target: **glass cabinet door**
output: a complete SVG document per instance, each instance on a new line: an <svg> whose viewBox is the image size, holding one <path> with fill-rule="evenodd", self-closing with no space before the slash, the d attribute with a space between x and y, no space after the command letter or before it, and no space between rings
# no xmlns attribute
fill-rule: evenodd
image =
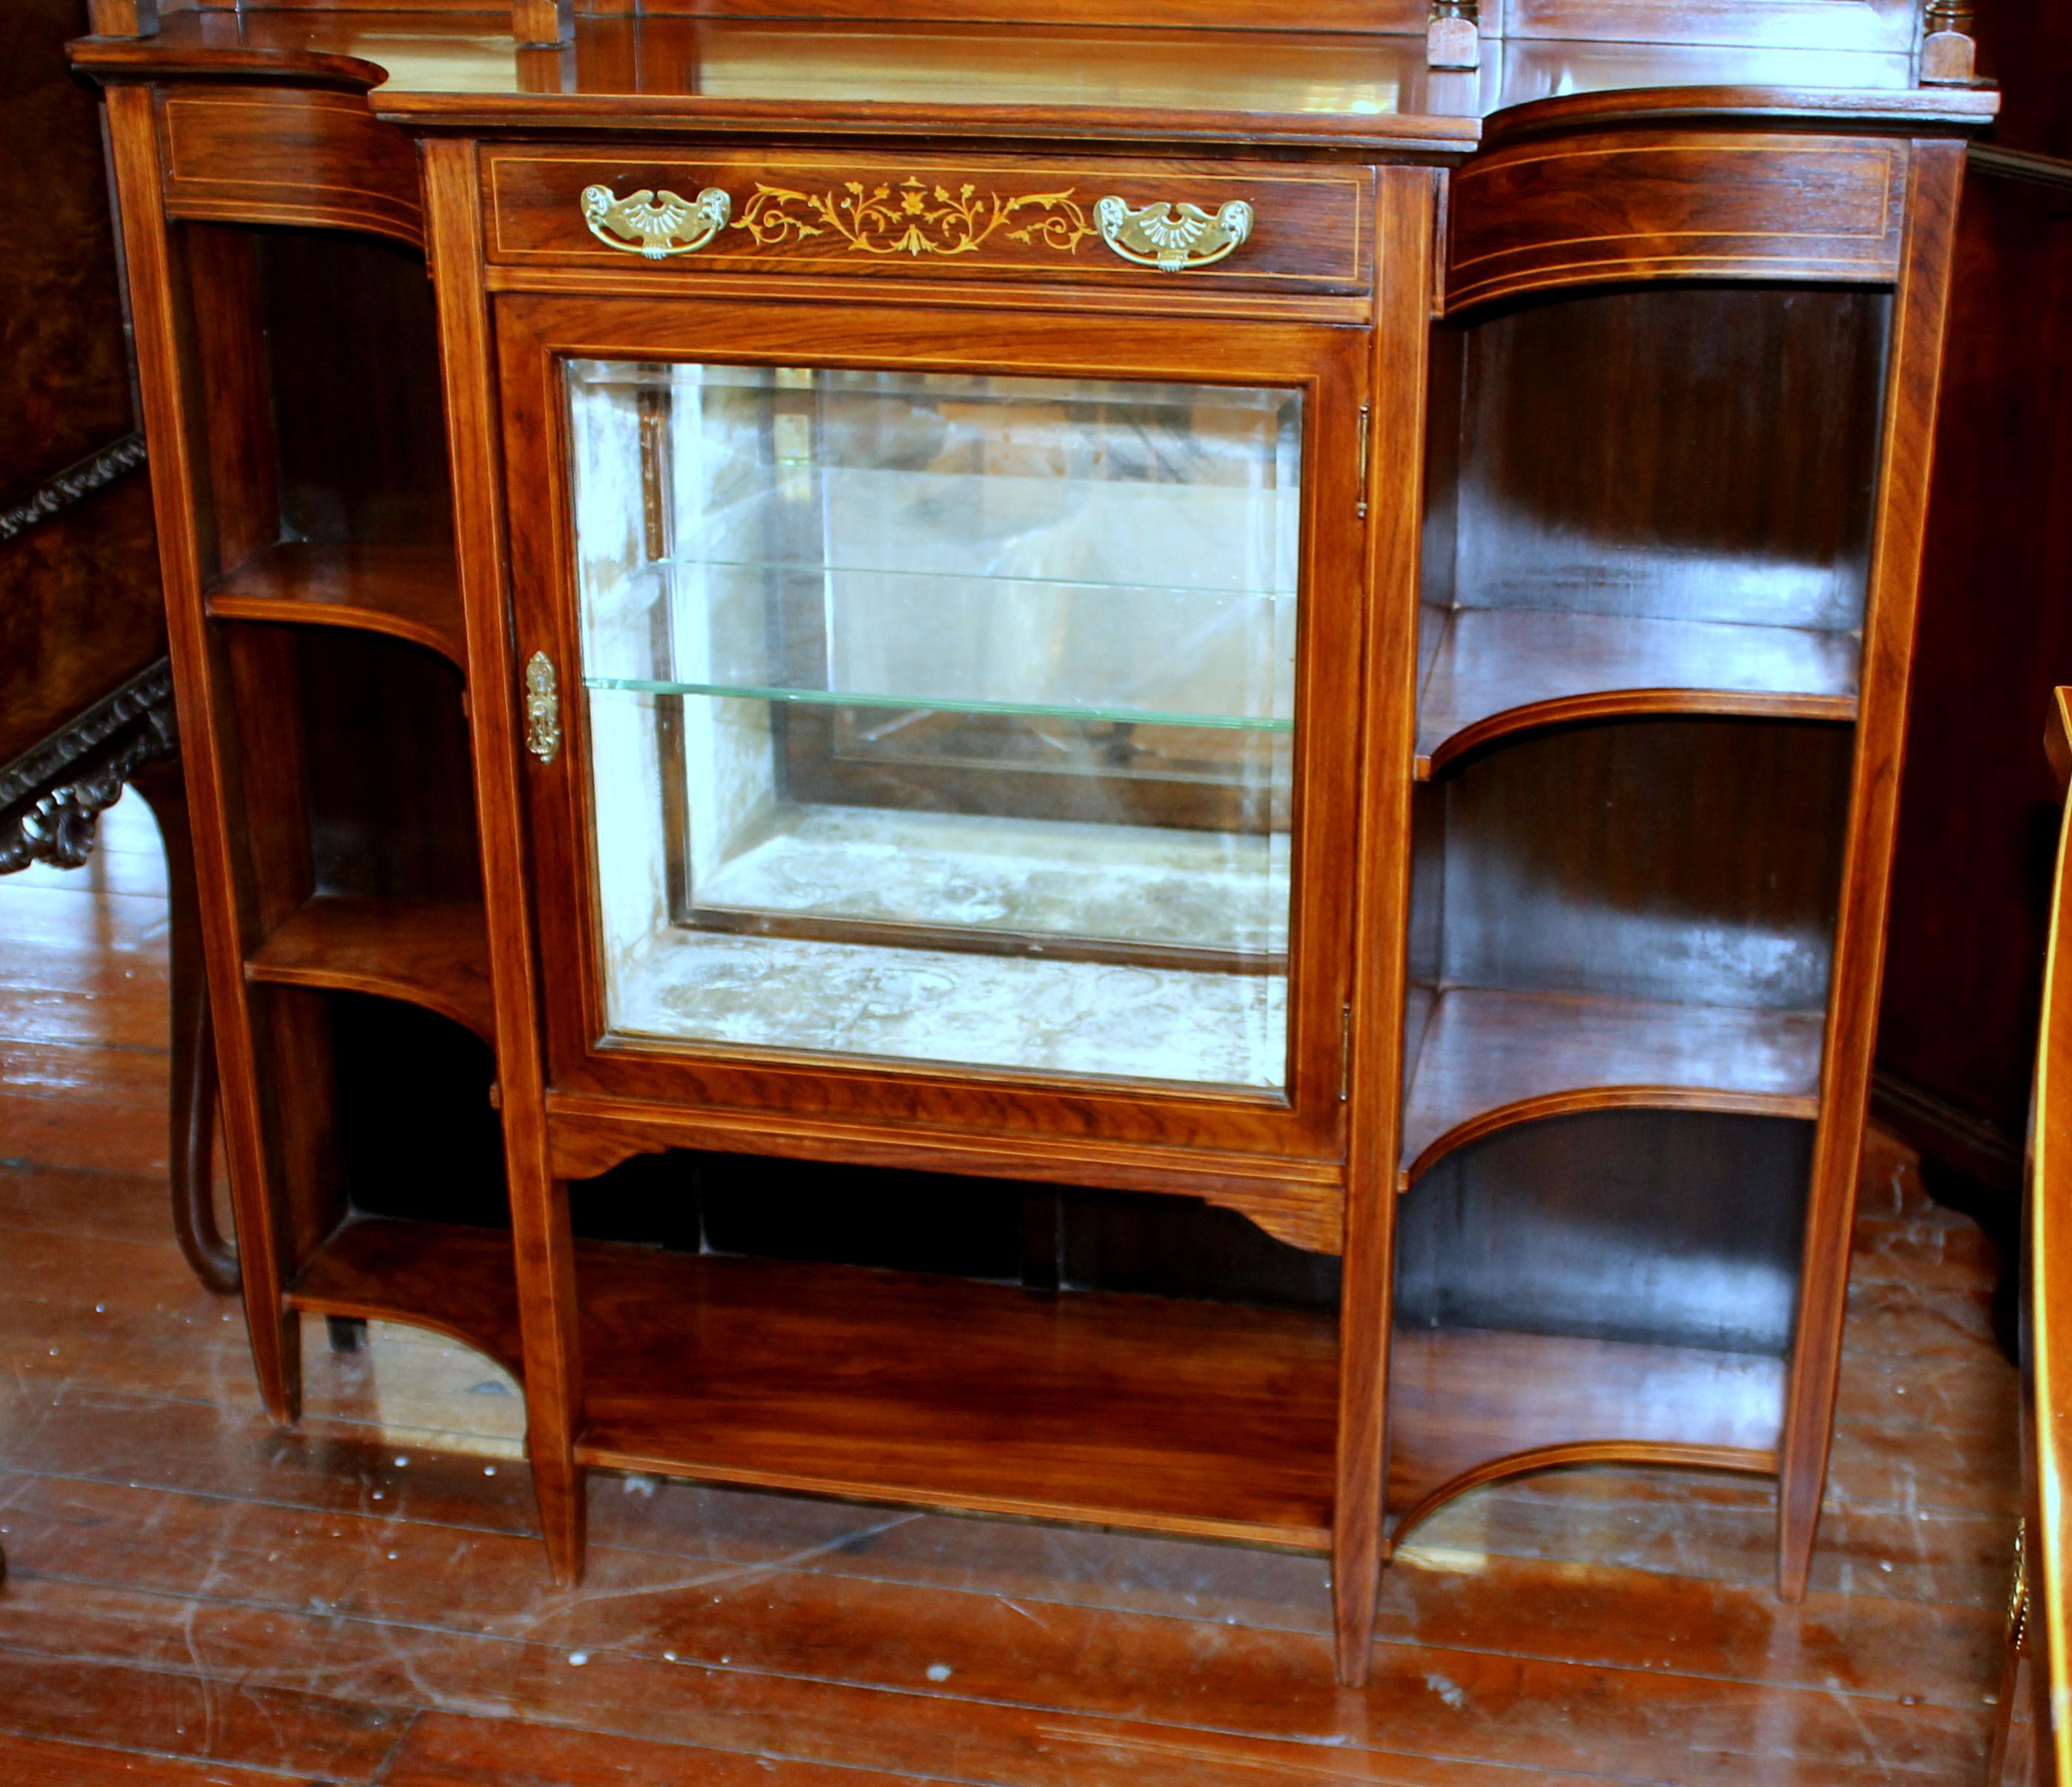
<svg viewBox="0 0 2072 1787"><path fill-rule="evenodd" d="M1303 397L1299 390L1109 380L574 359L565 364L602 988L610 1035L1256 1090L1285 1087Z"/></svg>

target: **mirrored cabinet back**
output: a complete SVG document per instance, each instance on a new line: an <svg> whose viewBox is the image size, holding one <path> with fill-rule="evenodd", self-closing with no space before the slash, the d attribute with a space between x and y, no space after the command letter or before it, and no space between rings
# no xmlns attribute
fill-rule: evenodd
<svg viewBox="0 0 2072 1787"><path fill-rule="evenodd" d="M1753 1473L1777 1481L1778 1592L1804 1592L1827 1468L1961 169L1996 106L1955 0L1419 0L927 1L779 20L746 0L520 0L511 11L98 0L74 63L104 86L153 470L253 1357L269 1411L297 1418L302 1315L417 1323L479 1347L520 1379L549 1567L578 1576L592 1467L1312 1550L1331 1556L1340 1676L1363 1679L1382 1564L1434 1506L1501 1475L1600 1460Z"/></svg>

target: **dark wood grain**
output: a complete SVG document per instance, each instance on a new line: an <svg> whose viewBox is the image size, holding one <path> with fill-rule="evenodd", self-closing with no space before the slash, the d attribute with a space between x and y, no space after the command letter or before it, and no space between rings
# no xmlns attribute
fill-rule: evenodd
<svg viewBox="0 0 2072 1787"><path fill-rule="evenodd" d="M557 1583L579 1584L591 1466L1330 1551L1335 1590L1329 1649L1348 1688L1369 1676L1385 1506L1413 1523L1484 1479L1592 1461L1782 1473L1782 1586L1803 1588L1831 1421L1877 953L1957 131L1990 116L1990 94L1729 85L1727 66L1512 108L1486 130L1473 82L1424 76L1415 38L1331 46L1152 34L1083 63L1088 19L1066 0L1054 35L877 19L814 23L610 14L541 54L421 10L361 38L318 8L199 21L80 59L110 80L124 210L138 225L139 319L183 694L204 720L196 788L212 963L249 969L223 1050L240 1209L272 1264L250 1305L270 1405L294 1411L294 1311L430 1325L520 1371L540 1525ZM721 1049L606 1035L562 365L573 356L1268 384L1301 391L1305 426L1289 1067L1285 1094ZM1200 1196L1341 1263L1338 1321L1319 1313L575 1242L575 1231L684 1226L664 1148L791 1158L1008 1180ZM485 1228L343 1215L378 1177L383 1011L413 1094L438 1043L401 1000L471 1025L453 1095L499 1089L504 1197L483 1112L467 1127ZM1200 279L1106 266L1080 224L1081 180L1258 204L1256 252ZM792 205L829 225L653 267L582 228L578 192L733 182L742 237ZM1315 1630L1264 1690L1223 1674L1211 1773L1268 1766L1331 1736ZM1033 1784L1083 1777L1001 1711L963 1748L911 1745L898 1765ZM1124 1666L1097 1715L1190 1732L1187 1752L1096 1745L1100 1764L1203 1779L1203 1729ZM1445 1693L1401 1694L1396 1658L1363 1703L1428 1762L1399 1776L1457 1781ZM857 240L836 193L960 207L969 181L985 236ZM69 1616L68 1641L162 1661L176 1631L125 1584ZM559 754L521 751L518 666L543 651L571 692ZM1544 1747L1544 1725L1494 1761L1639 1773L1635 1745ZM621 1723L667 1677L644 1653L582 1678ZM442 565L450 532L458 606L414 571L372 601L371 546ZM186 1382L136 1330L96 1368ZM1419 792L1415 586L1424 597L1432 714ZM261 1658L268 1609L232 1618L228 1654ZM710 1727L635 1720L614 1736L705 1742ZM956 1710L1030 1703L997 1673ZM1743 1274L1739 1329L1702 1282ZM1922 1411L1969 1434L1986 1418L1948 1399ZM1398 1302L1398 1220L1423 1277ZM454 1665L455 1692L497 1678L481 1653ZM1876 1769L1828 1745L1829 1787ZM396 155L422 152L421 224ZM1853 1394L1898 1391L1889 1349ZM1916 1772L1970 1760L1948 1732ZM800 1712L791 1688L763 1702L766 1727ZM1444 1662L1486 1695L1495 1664ZM509 1690L513 1718L567 1703ZM1406 1028L1427 1053L1405 1096ZM787 1636L787 1682L819 1655ZM1063 216L1068 243L1009 217ZM1464 311L1432 345L1433 302ZM1982 1344L1957 1311L1951 1357Z"/></svg>
<svg viewBox="0 0 2072 1787"><path fill-rule="evenodd" d="M1497 1131L1440 1159L1400 1199L1398 1213L1397 1320L1404 1325L1499 1329L1785 1356L1792 1341L1794 1296L1805 1221L1814 1125L1809 1120L1631 1106L1596 1108Z"/></svg>
<svg viewBox="0 0 2072 1787"><path fill-rule="evenodd" d="M1877 1056L1878 1108L1967 1193L1991 1209L2011 1253L2016 1231L2058 809L2047 766L2036 746L2072 655L2072 507L2058 497L2072 478L2072 405L2064 401L2072 311L2033 297L2072 287L2072 189L1980 168L1967 174L1957 236L1946 361L1922 573L1921 609ZM2025 84L2037 102L2049 84L2040 71Z"/></svg>
<svg viewBox="0 0 2072 1787"><path fill-rule="evenodd" d="M1385 1495L1388 1423L1388 1349L1395 1276L1391 1168L1399 1152L1408 1050L1404 1010L1413 852L1409 758L1416 727L1416 592L1424 503L1421 481L1399 468L1417 465L1427 429L1427 369L1420 342L1437 246L1438 189L1405 170L1384 174L1379 232L1384 245L1375 302L1372 387L1383 401L1369 461L1367 574L1386 620L1369 628L1363 694L1371 717L1363 739L1361 836L1365 843L1354 883L1359 910L1359 967L1345 1016L1349 1051L1342 1091L1354 1114L1347 1152L1331 1539L1335 1661L1338 1680L1355 1686L1368 1678Z"/></svg>
<svg viewBox="0 0 2072 1787"><path fill-rule="evenodd" d="M162 1230L163 1181L51 1169L0 1171L0 1243L17 1267L0 1296L0 1521L16 1571L3 1598L7 1720L17 1742L78 1751L78 1770L286 1771L291 1778L492 1781L549 1787L818 1767L1073 1787L1105 1775L1177 1787L1333 1774L1429 1787L1574 1786L1607 1777L1870 1787L1882 1778L1976 1779L1985 1758L1998 1612L2018 1493L2011 1465L2012 1368L1977 1345L1991 1281L1976 1227L1929 1203L1889 1145L1866 1159L1857 1287L1849 1395L1815 1587L1799 1608L1769 1592L1772 1486L1737 1474L1582 1469L1490 1485L1440 1511L1410 1534L1383 1590L1372 1686L1354 1695L1330 1686L1322 1559L1007 1522L933 1518L676 1484L599 1496L590 1591L565 1596L538 1570L532 1501L515 1464L382 1436L413 1348L311 1364L311 1407L301 1433L278 1435L246 1407L241 1337L194 1290ZM38 871L0 885L0 935L88 949L111 926L110 960L157 991L156 898L118 880L70 893ZM1915 1401L1966 1415L1962 1436L1910 1415Z"/></svg>
<svg viewBox="0 0 2072 1787"><path fill-rule="evenodd" d="M149 482L134 473L95 491L51 518L0 544L0 661L6 664L4 704L0 704L0 768L3 770L150 667L164 653L164 623L158 594L155 534Z"/></svg>
<svg viewBox="0 0 2072 1787"><path fill-rule="evenodd" d="M1438 984L1805 1012L1825 1004L1852 737L1847 729L1807 722L1684 718L1622 721L1519 734L1456 765L1419 796L1437 808L1424 848L1441 853L1436 973Z"/></svg>
<svg viewBox="0 0 2072 1787"><path fill-rule="evenodd" d="M1334 1347L1329 1323L1308 1315L1096 1295L1035 1300L1015 1289L904 1275L684 1255L590 1244L579 1247L587 1417L578 1450L585 1462L838 1494L1317 1546L1327 1531ZM520 1370L509 1240L495 1232L366 1220L347 1225L305 1268L290 1292L296 1308L411 1321L452 1333Z"/></svg>
<svg viewBox="0 0 2072 1787"><path fill-rule="evenodd" d="M361 992L405 1000L450 1017L489 1041L495 1033L482 911L477 906L323 895L311 898L273 929L247 959L245 971L251 979L270 984Z"/></svg>
<svg viewBox="0 0 2072 1787"><path fill-rule="evenodd" d="M283 1276L293 1269L292 1243L269 1194L261 1099L241 977L245 930L229 845L236 771L229 743L212 723L226 672L212 648L200 605L209 540L195 497L207 479L208 444L187 408L181 323L183 267L163 207L151 97L145 88L111 92L107 101L110 151L122 225L146 432L154 464L153 491L176 693L183 711L202 718L183 738L190 806L197 843L196 873L240 1251L240 1264L251 1345L262 1399L278 1419L292 1420L299 1402L299 1328L283 1320L280 1296Z"/></svg>
<svg viewBox="0 0 2072 1787"><path fill-rule="evenodd" d="M1469 318L1462 326L1457 511L1450 552L1442 535L1428 599L1468 610L1519 608L1849 633L1862 624L1890 299L1876 290L1697 286L1570 294Z"/></svg>

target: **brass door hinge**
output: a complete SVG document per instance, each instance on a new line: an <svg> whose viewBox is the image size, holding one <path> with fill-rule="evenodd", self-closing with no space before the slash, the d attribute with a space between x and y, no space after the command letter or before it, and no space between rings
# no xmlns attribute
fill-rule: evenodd
<svg viewBox="0 0 2072 1787"><path fill-rule="evenodd" d="M1361 519L1365 519L1368 511L1367 492L1370 460L1371 405L1363 404L1359 406L1358 421L1358 450L1357 459L1358 495L1355 513Z"/></svg>
<svg viewBox="0 0 2072 1787"><path fill-rule="evenodd" d="M1342 1036L1341 1075L1338 1095L1340 1102L1347 1102L1350 1094L1350 1057L1352 1035L1352 1009L1349 1003L1342 1009Z"/></svg>
<svg viewBox="0 0 2072 1787"><path fill-rule="evenodd" d="M2026 1572L2026 1518L2017 1523L2012 1571L2005 1617L2005 1641L2010 1650L2021 1651L2025 1644L2030 1596Z"/></svg>
<svg viewBox="0 0 2072 1787"><path fill-rule="evenodd" d="M536 651L525 665L524 682L525 748L542 763L551 763L558 754L562 741L557 675L552 660L542 651Z"/></svg>

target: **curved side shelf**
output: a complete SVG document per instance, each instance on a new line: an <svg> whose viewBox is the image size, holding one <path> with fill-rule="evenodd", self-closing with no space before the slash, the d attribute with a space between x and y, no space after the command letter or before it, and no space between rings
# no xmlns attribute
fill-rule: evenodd
<svg viewBox="0 0 2072 1787"><path fill-rule="evenodd" d="M368 993L412 1003L458 1022L494 1045L494 1020L483 914L477 906L319 895L306 902L271 934L245 963L247 979L272 984Z"/></svg>
<svg viewBox="0 0 2072 1787"><path fill-rule="evenodd" d="M306 1261L286 1297L289 1307L303 1313L404 1323L443 1334L481 1352L523 1382L515 1265L510 1235L504 1231L378 1218L349 1219Z"/></svg>
<svg viewBox="0 0 2072 1787"><path fill-rule="evenodd" d="M1461 987L1441 992L1426 1024L1404 1115L1398 1189L1404 1189L1445 1153L1498 1129L1554 1115L1615 1107L1685 1109L1811 1119L1818 1115L1818 1084L1824 1021L1819 1012L1787 1012Z"/></svg>
<svg viewBox="0 0 2072 1787"><path fill-rule="evenodd" d="M1777 1467L1775 1450L1621 1440L1572 1442L1535 1448L1490 1460L1440 1484L1392 1519L1387 1543L1392 1555L1416 1526L1447 1502L1474 1489L1503 1478L1568 1466L1592 1464L1658 1465L1774 1475Z"/></svg>
<svg viewBox="0 0 2072 1787"><path fill-rule="evenodd" d="M466 672L466 643L453 557L445 548L292 542L278 544L258 554L208 594L207 612L218 618L339 626L385 634L435 651Z"/></svg>
<svg viewBox="0 0 2072 1787"><path fill-rule="evenodd" d="M1774 1471L1787 1364L1777 1356L1637 1342L1478 1329L1400 1330L1394 1340L1390 1376L1392 1446L1388 1492L1394 1541L1445 1501L1486 1481L1560 1465L1608 1461L1679 1465L1761 1473Z"/></svg>
<svg viewBox="0 0 2072 1787"><path fill-rule="evenodd" d="M1852 721L1856 714L1860 643L1854 634L1546 610L1464 609L1449 612L1420 687L1415 774L1428 780L1464 753L1502 735L1572 721L1626 715L1677 713Z"/></svg>

